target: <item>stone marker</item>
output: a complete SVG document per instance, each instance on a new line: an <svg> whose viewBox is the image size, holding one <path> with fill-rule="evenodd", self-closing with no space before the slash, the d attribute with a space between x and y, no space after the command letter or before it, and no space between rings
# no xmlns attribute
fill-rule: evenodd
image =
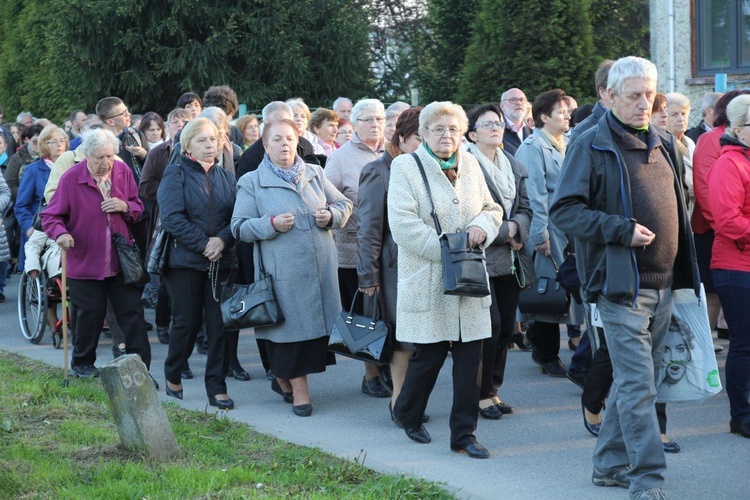
<svg viewBox="0 0 750 500"><path fill-rule="evenodd" d="M145 366L138 355L131 354L119 357L101 368L100 376L109 400L110 408L113 414L122 445L126 447L132 447L146 452L149 456L159 459L168 459L180 454L181 450L175 438L165 412L158 397L152 380Z"/></svg>

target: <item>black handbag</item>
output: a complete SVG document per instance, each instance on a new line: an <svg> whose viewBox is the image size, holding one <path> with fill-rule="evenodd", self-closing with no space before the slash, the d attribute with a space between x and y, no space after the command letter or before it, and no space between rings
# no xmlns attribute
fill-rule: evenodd
<svg viewBox="0 0 750 500"><path fill-rule="evenodd" d="M150 277L142 261L140 251L134 240L131 246L124 237L119 233L113 233L112 240L116 248L123 278L125 284L144 285L150 281Z"/></svg>
<svg viewBox="0 0 750 500"><path fill-rule="evenodd" d="M558 267L551 256L548 257L554 266L555 276L539 276L534 286L522 291L519 296L518 307L521 313L535 315L567 316L568 312L570 299L568 293L560 284L557 277ZM539 253L535 253L535 258L541 258Z"/></svg>
<svg viewBox="0 0 750 500"><path fill-rule="evenodd" d="M147 267L148 272L151 273L160 275L164 273L168 263L169 249L169 241L170 237L169 233L160 226L159 226L156 231L148 258Z"/></svg>
<svg viewBox="0 0 750 500"><path fill-rule="evenodd" d="M485 297L490 295L488 275L486 269L485 255L483 249L476 247L468 247L468 232L443 233L437 216L428 181L421 161L416 153L411 153L416 161L425 185L432 209L431 213L440 242L443 276L444 294L473 297Z"/></svg>
<svg viewBox="0 0 750 500"><path fill-rule="evenodd" d="M392 352L392 347L389 341L389 329L387 323L380 318L381 314L377 293L374 297L375 302L372 317L354 313L356 302L360 292L356 291L350 309L339 314L334 323L329 339L328 350L345 356L372 363L389 363Z"/></svg>
<svg viewBox="0 0 750 500"><path fill-rule="evenodd" d="M236 266L236 260L233 266L229 278L222 288L220 303L221 311L225 330L236 330L245 328L270 326L283 323L285 319L275 295L272 276L265 271L260 252L260 242L254 244L258 254L256 260L259 271L259 278L251 284L235 284Z"/></svg>

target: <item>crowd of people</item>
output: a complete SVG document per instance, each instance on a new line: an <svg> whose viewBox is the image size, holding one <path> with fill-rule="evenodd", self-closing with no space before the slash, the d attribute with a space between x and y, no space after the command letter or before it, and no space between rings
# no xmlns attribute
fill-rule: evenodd
<svg viewBox="0 0 750 500"><path fill-rule="evenodd" d="M206 354L205 387L209 404L223 410L234 408L225 379L250 380L237 355L239 331L224 329L220 305L222 284L231 276L239 283L252 283L262 269L271 275L285 322L255 329L255 340L271 386L301 418L312 415L311 378L336 362L327 342L336 317L360 295L378 298L394 352L382 363L363 363L362 394L389 399L389 416L415 443L431 442L425 411L436 380L449 352L453 362L450 449L477 459L491 455L474 437L479 416L494 421L515 411L501 396L508 348L527 349L543 375L566 377L582 388L583 426L598 438L592 480L595 485L629 487L631 499L663 498L664 454L681 450L667 435L665 405L656 403L656 378L672 309L672 289L706 290L710 326L717 329L722 310L730 340L726 368L732 432L750 438L750 319L744 306L750 298L750 259L744 251L750 238L750 91L705 94L699 125L689 130L690 102L682 93L658 94L656 67L645 59L630 57L601 63L594 79L598 102L581 106L560 88L539 93L531 103L520 88L507 89L497 101L465 109L451 102L434 102L422 107L342 98L312 111L300 97L266 104L261 114L236 117L239 101L230 86L213 86L202 95L185 92L165 119L151 110L136 118L118 96L100 99L93 115L75 109L62 128L24 112L0 130L0 203L6 231L0 232L0 301L8 276L17 272L40 273L40 253L64 251L73 310L72 371L78 377L96 377L97 346L105 324L113 340L113 355L137 354L149 369L152 355L143 305L155 308L156 339L169 347L164 369L166 395L183 399L183 380L194 377L188 361L194 350ZM489 289L485 298L444 294L438 218L444 232L466 233L466 246L484 250ZM552 276L572 258L581 284L566 312L519 314L519 296L536 283L527 277ZM145 263L158 232L165 232L167 255L163 271L144 286L125 279L118 252L121 244L134 245ZM575 352L569 367L560 360L560 324L567 325L567 345ZM593 328L589 320L594 306L604 327Z"/></svg>

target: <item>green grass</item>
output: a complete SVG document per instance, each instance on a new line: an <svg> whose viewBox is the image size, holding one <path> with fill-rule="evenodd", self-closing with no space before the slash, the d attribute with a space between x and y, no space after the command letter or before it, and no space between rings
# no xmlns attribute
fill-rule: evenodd
<svg viewBox="0 0 750 500"><path fill-rule="evenodd" d="M170 403L164 405L182 453L180 458L165 462L153 460L138 452L122 448L99 380L75 380L67 388L62 385L62 371L18 355L0 352L0 498L123 499L228 499L253 497L268 498L420 498L453 498L440 485L399 475L380 474L364 467L364 456L347 461L315 449L298 446L252 431L245 425L214 414L189 411Z"/></svg>

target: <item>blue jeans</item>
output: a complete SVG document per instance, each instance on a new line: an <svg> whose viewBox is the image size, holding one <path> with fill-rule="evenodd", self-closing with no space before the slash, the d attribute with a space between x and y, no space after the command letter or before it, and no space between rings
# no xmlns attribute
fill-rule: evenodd
<svg viewBox="0 0 750 500"><path fill-rule="evenodd" d="M663 474L666 466L655 406L656 391L655 384L656 370L672 313L672 289L659 290L641 290L634 307L616 304L600 296L596 303L604 328L605 336L612 364L614 377L607 406L593 458L594 467L607 473L629 464L632 468L626 476L631 480L630 492L638 492L649 488L660 487L664 481Z"/></svg>
<svg viewBox="0 0 750 500"><path fill-rule="evenodd" d="M730 342L725 369L727 394L730 402L730 412L733 420L750 420L750 307L750 272L716 269L712 271L715 289L719 296L729 330Z"/></svg>

